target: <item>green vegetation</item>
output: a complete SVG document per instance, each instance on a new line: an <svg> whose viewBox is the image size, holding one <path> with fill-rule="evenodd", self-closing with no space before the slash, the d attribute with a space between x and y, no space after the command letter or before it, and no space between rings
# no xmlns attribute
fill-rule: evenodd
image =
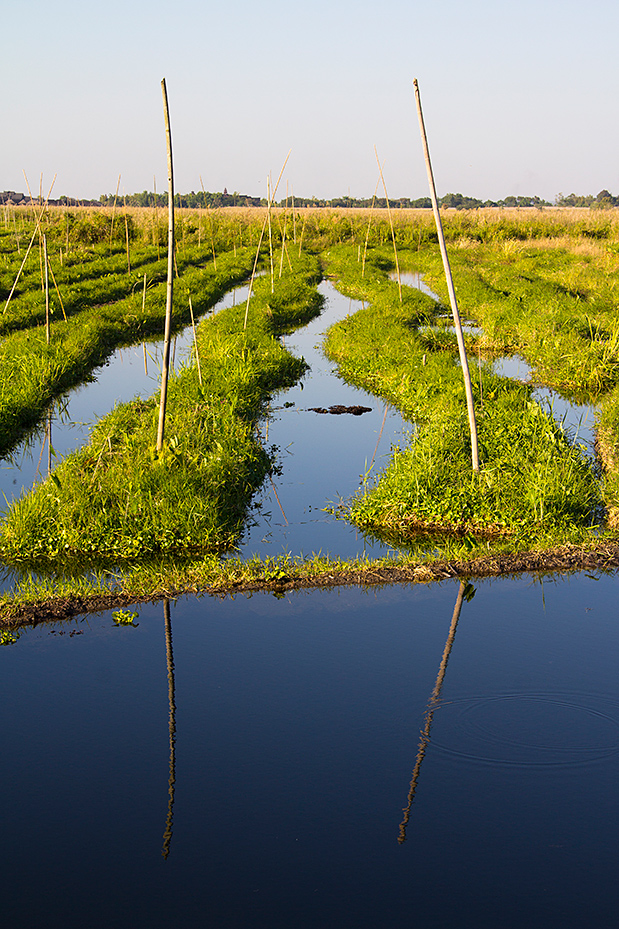
<svg viewBox="0 0 619 929"><path fill-rule="evenodd" d="M331 328L326 341L326 353L338 363L340 373L349 381L378 394L398 406L417 428L409 448L395 451L391 465L376 483L371 482L342 510L361 528L400 543L405 539L422 553L428 548L427 537L435 537L430 549L436 550L436 536L452 535L451 551L474 547L481 540L492 540L494 547L517 549L568 540L581 542L600 518L602 501L597 481L580 447L573 445L561 427L531 397L530 387L494 375L489 365L480 361L473 369L481 464L479 475L472 473L464 391L454 335L437 317L442 308L421 293L405 287L402 305L398 300L398 285L388 279L386 252L369 255L363 280L355 252L342 246L326 254L327 267L345 293L370 302L370 306Z"/></svg>
<svg viewBox="0 0 619 929"><path fill-rule="evenodd" d="M0 333L5 336L0 346L0 454L6 454L41 417L54 397L88 378L92 370L103 363L116 348L161 335L165 310L165 261L157 259L157 250L152 246L144 246L135 253L131 276L126 270L126 256L115 253L105 258L106 245L93 247L87 254L75 253L54 272L63 307L54 291L56 305L47 345L45 327L45 304L38 267L32 268L20 278L18 290L0 318ZM203 313L212 306L235 284L248 278L253 265L255 251L247 247L221 256L216 268L209 260L208 248L202 247L187 248L177 259L178 278L173 313L174 332L190 321L189 296L196 314ZM15 278L17 263L14 256L8 266L11 274L2 277L4 290L10 289L6 282ZM147 285L145 300L143 296L144 274ZM0 241L6 247L6 236Z"/></svg>
<svg viewBox="0 0 619 929"><path fill-rule="evenodd" d="M240 532L249 498L271 468L271 461L254 436L255 427L271 391L294 383L304 371L304 363L283 348L276 335L289 331L319 312L320 300L314 285L321 276L316 259L298 257L277 281L274 295L267 277L256 281L246 331L244 327L245 304L226 309L197 327L202 384L196 364L185 367L169 378L166 430L167 440L160 456L154 452L159 396L120 405L98 423L87 446L63 461L47 480L9 507L0 541L3 560L33 562L79 556L120 559L164 553L229 549Z"/></svg>
<svg viewBox="0 0 619 929"><path fill-rule="evenodd" d="M402 579L428 580L438 559L465 566L483 554L496 560L520 552L568 552L561 565L596 549L615 559L614 533L619 524L619 328L615 315L619 272L619 224L615 210L445 211L445 227L462 315L481 326L481 336L467 335L478 419L481 471L472 475L463 391L454 338L443 307L419 291L404 287L402 304L394 281L390 229L383 213L319 211L296 213L297 243L290 242L272 295L268 277L257 281L244 331L245 305L226 310L197 327L201 382L195 361L171 378L164 452L154 454L158 397L119 406L96 426L89 445L59 464L49 479L9 508L0 537L0 554L25 577L2 602L20 604L77 598L80 603L99 602L111 593L122 600L208 587L267 585L277 592L290 583L330 583L335 577L363 578L369 567L322 558L243 561L220 557L238 539L252 494L274 466L255 433L272 391L295 382L305 368L277 339L319 312L316 283L324 269L344 291L370 305L330 330L326 348L345 378L396 405L415 426L410 445L397 451L383 475L368 474L360 494L338 511L363 529L409 549L396 564L372 565L376 576L408 567ZM35 243L12 299L0 317L0 451L5 454L42 416L54 396L86 378L118 346L161 335L165 301L164 217L155 210L118 210L50 210L43 222L54 280L50 345L46 345L40 252ZM264 213L197 209L177 221L175 326L189 323L189 296L196 314L203 313L232 285L250 277ZM539 381L599 406L598 446L603 467L592 466L578 445L533 398L530 387L493 375L489 362L498 352L525 356ZM436 236L428 214L399 211L393 213L401 266L422 273L426 282L446 300ZM4 306L33 231L32 210L6 208L0 216L0 292ZM280 247L285 221L291 237L292 215L273 213L273 241ZM368 251L363 274L362 256L367 236ZM148 287L142 309L144 274Z"/></svg>

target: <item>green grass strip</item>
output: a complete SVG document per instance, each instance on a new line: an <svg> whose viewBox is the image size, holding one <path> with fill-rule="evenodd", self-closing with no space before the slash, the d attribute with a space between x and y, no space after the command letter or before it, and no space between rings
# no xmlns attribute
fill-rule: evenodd
<svg viewBox="0 0 619 929"><path fill-rule="evenodd" d="M47 480L10 506L0 537L0 554L5 562L61 562L63 558L142 558L153 554L214 551L230 548L240 532L249 498L271 468L271 460L255 438L255 427L271 391L294 384L306 368L303 360L292 356L276 337L317 315L322 301L315 286L321 275L316 258L295 259L293 272L285 271L272 295L269 278L258 279L250 306L247 331L242 330L246 304L225 309L197 327L202 384L195 364L182 368L170 378L165 448L159 456L154 452L159 396L120 405L98 423L87 446L63 461Z"/></svg>
<svg viewBox="0 0 619 929"><path fill-rule="evenodd" d="M383 255L370 255L363 280L354 248L340 247L325 255L329 272L338 278L338 286L346 292L370 302L370 306L330 328L324 347L345 379L393 402L417 427L409 447L395 451L390 466L375 481L368 476L364 489L342 510L358 527L400 544L407 541L413 550L455 553L480 544L515 550L531 546L586 539L601 515L602 500L599 486L581 447L574 445L559 424L532 399L530 387L494 375L488 365L471 365L478 422L481 467L478 476L472 472L464 391L454 335L432 318L438 309L427 296L406 287L404 303L399 304L397 283L389 282Z"/></svg>

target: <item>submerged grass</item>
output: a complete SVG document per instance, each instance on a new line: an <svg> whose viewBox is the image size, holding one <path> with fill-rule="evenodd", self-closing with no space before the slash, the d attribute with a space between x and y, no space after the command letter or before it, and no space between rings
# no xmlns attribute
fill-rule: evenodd
<svg viewBox="0 0 619 929"><path fill-rule="evenodd" d="M187 366L169 379L166 430L168 438L160 455L154 451L159 397L120 405L98 423L87 446L63 461L47 480L9 507L0 538L0 556L8 563L83 556L122 559L165 553L229 549L240 530L249 498L271 468L270 458L254 437L255 425L272 390L293 384L302 374L306 365L283 348L277 337L319 312L321 302L315 286L321 275L317 260L306 257L294 260L293 271L284 272L272 295L267 279L257 281L250 306L247 330L243 331L244 305L227 308L197 328L202 385L195 364Z"/></svg>

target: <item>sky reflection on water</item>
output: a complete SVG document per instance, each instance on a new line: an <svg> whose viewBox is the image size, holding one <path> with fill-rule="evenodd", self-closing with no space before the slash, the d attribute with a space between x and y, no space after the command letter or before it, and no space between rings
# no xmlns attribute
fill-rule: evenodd
<svg viewBox="0 0 619 929"><path fill-rule="evenodd" d="M464 599L446 663L446 646L460 584L290 593L280 600L264 594L225 600L189 598L170 603L175 693L170 692L163 603L140 606L137 627L115 626L109 613L25 631L16 644L0 650L4 740L0 781L6 801L3 828L3 912L7 926L93 926L341 927L409 924L436 927L467 924L490 927L611 925L618 901L614 872L619 840L619 804L614 800L619 769L619 717L617 579L580 574L541 584L526 578L478 584L472 598ZM424 756L406 826L406 842L398 842L421 738L427 727ZM170 793L171 704L174 708L174 805Z"/></svg>

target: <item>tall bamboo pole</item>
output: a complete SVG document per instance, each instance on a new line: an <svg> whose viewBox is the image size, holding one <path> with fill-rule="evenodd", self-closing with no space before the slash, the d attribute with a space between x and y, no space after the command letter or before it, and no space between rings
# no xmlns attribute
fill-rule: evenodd
<svg viewBox="0 0 619 929"><path fill-rule="evenodd" d="M444 268L456 333L465 388L471 439L472 466L474 471L479 472L479 466L477 430L471 382L462 329L457 302L445 241L437 198L421 103L420 94L417 79L413 83L425 161L434 216Z"/></svg>
<svg viewBox="0 0 619 929"><path fill-rule="evenodd" d="M163 448L169 364L172 304L173 296L174 250L174 191L172 145L167 92L165 78L161 81L167 148L168 180L168 253L167 276L166 311L165 322L159 417L156 449L159 453Z"/></svg>

